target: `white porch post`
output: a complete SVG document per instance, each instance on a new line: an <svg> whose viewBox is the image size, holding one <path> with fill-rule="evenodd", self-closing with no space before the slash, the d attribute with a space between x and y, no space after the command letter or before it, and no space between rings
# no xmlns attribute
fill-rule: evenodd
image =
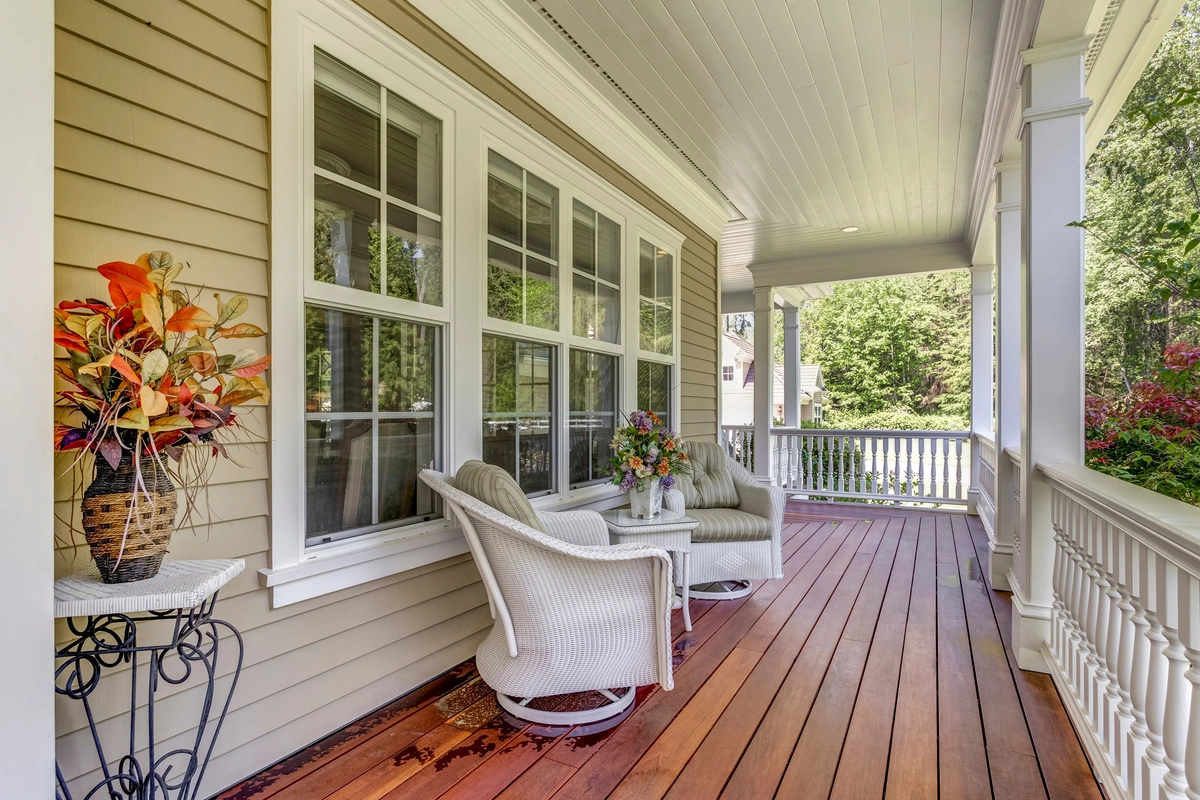
<svg viewBox="0 0 1200 800"><path fill-rule="evenodd" d="M976 265L971 268L971 366L970 421L972 434L991 436L993 425L993 318L992 278L993 265ZM975 513L980 491L979 486L981 471L981 447L972 439L971 450L971 479L968 491L968 513Z"/></svg>
<svg viewBox="0 0 1200 800"><path fill-rule="evenodd" d="M4 795L46 799L54 796L54 714L53 607L54 555L53 532L53 352L50 310L53 304L54 66L54 4L36 2L7 4L0 32L0 73L9 77L0 82L0 103L8 121L0 130L0 152L9 153L0 163L0 237L5 243L4 267L0 271L0 294L11 299L0 318L0 361L20 382L20 388L11 387L0 398L0 409L7 421L0 473L0 507L5 508L6 561L11 565L0 584L0 606L5 610L0 685L4 687L0 715L0 773Z"/></svg>
<svg viewBox="0 0 1200 800"><path fill-rule="evenodd" d="M754 370L755 374L753 400L754 426L754 456L753 473L762 483L770 483L772 478L770 429L772 423L773 403L773 334L772 315L774 304L774 291L772 287L754 288Z"/></svg>
<svg viewBox="0 0 1200 800"><path fill-rule="evenodd" d="M800 350L799 309L792 307L785 307L782 312L783 320L784 346L784 414L785 426L789 428L798 428L801 424L801 411L802 399L801 395L800 370L801 359Z"/></svg>
<svg viewBox="0 0 1200 800"><path fill-rule="evenodd" d="M1005 453L1005 449L1019 449L1021 445L1021 312L1022 305L1021 272L1022 243L1021 214L1022 175L1019 159L997 164L996 247L996 388L995 439L996 447L995 514L994 535L989 554L989 573L993 587L1002 590L1014 590L1015 581L1011 579L1015 547L1019 547L1018 476L1014 463Z"/></svg>
<svg viewBox="0 0 1200 800"><path fill-rule="evenodd" d="M1025 190L1022 217L1024 234L1023 395L1021 510L1024 518L1021 554L1016 562L1018 586L1014 587L1013 643L1020 668L1047 671L1042 649L1049 637L1052 600L1052 572L1055 548L1051 516L1051 490L1038 473L1038 465L1045 462L1083 463L1084 334L1084 231L1066 225L1084 216L1085 114L1091 103L1084 95L1084 54L1090 36L1025 50L1024 157Z"/></svg>

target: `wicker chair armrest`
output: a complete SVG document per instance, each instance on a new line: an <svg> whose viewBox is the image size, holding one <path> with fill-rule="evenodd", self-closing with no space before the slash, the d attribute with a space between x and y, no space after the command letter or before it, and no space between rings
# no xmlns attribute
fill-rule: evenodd
<svg viewBox="0 0 1200 800"><path fill-rule="evenodd" d="M674 487L663 492L663 506L668 510L679 513L685 513L685 507L683 493Z"/></svg>
<svg viewBox="0 0 1200 800"><path fill-rule="evenodd" d="M731 461L731 470L739 499L738 509L770 520L775 537L780 536L786 496L784 490L778 487L762 485L741 465Z"/></svg>
<svg viewBox="0 0 1200 800"><path fill-rule="evenodd" d="M583 511L549 512L538 512L538 518L549 535L568 543L583 546L607 546L609 542L608 528L602 517L596 511Z"/></svg>

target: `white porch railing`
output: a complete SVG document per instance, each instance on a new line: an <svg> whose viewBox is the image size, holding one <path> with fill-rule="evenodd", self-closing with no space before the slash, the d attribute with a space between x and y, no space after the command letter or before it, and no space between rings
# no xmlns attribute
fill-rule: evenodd
<svg viewBox="0 0 1200 800"><path fill-rule="evenodd" d="M1051 639L1046 657L1068 707L1103 780L1110 785L1109 795L1151 800L1170 800L1200 797L1200 510L1077 465L1042 464L1038 467L1051 489L1055 550Z"/></svg>
<svg viewBox="0 0 1200 800"><path fill-rule="evenodd" d="M974 441L979 450L979 473L977 483L979 498L976 509L990 539L995 540L996 522L996 473L997 455L994 441L989 437L975 433Z"/></svg>
<svg viewBox="0 0 1200 800"><path fill-rule="evenodd" d="M772 428L770 456L774 483L792 493L825 498L840 498L913 504L966 505L969 482L969 456L970 436L969 432L851 430ZM725 445L730 455L749 469L753 463L754 438L752 426L723 426Z"/></svg>

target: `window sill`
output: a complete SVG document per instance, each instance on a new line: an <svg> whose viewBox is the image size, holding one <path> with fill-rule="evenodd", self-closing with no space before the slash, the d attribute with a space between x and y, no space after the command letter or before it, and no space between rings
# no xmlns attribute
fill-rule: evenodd
<svg viewBox="0 0 1200 800"><path fill-rule="evenodd" d="M605 510L626 504L626 499L615 486L609 483L601 483L571 491L565 495L557 494L531 500L531 504L536 511L552 512L574 510Z"/></svg>
<svg viewBox="0 0 1200 800"><path fill-rule="evenodd" d="M269 590L271 607L278 608L400 573L469 552L467 543L458 527L444 518L422 525L372 536L363 541L353 540L308 548L301 563L273 569L260 569L260 585Z"/></svg>

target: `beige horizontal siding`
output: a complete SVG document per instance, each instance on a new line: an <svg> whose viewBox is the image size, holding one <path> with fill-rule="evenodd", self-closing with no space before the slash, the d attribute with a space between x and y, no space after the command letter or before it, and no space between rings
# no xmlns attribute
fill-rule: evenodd
<svg viewBox="0 0 1200 800"><path fill-rule="evenodd" d="M200 301L211 308L211 292L246 294L251 304L243 319L268 328L267 12L265 4L244 0L59 0L57 7L55 294L61 299L106 295L106 283L94 270L95 265L162 248L191 264L178 281L189 290L205 289ZM201 796L232 784L469 657L491 622L475 565L466 555L273 611L257 577L269 557L267 413L264 407L244 409L245 429L229 447L237 463L219 461L192 523L173 534L170 559L243 557L247 570L223 589L217 612L240 630L245 642L245 666ZM81 706L60 698L57 705L58 759L77 797L100 777ZM58 575L70 574L90 562L87 547L68 522L79 518L69 454L60 456L55 508L59 541ZM193 682L161 691L156 724L159 749L180 746L194 735L203 693ZM113 671L95 695L94 712L108 751L118 754L127 733L128 666ZM64 621L57 622L56 642L70 638ZM219 685L229 684L229 663L220 670Z"/></svg>

